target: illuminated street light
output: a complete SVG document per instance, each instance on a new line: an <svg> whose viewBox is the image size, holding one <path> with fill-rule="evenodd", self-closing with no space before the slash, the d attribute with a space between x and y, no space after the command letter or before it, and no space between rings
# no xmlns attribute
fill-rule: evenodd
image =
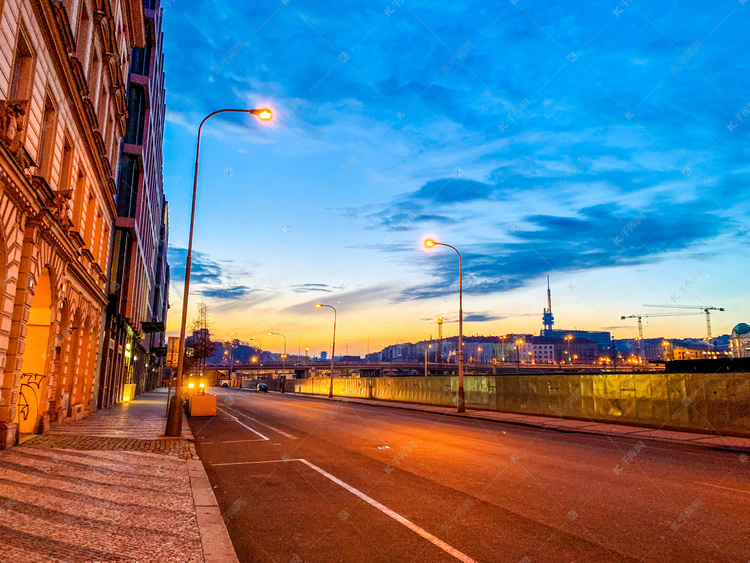
<svg viewBox="0 0 750 563"><path fill-rule="evenodd" d="M329 394L329 398L333 398L333 385L334 367L336 334L337 312L336 308L330 305L322 304L323 303L318 303L314 306L319 309L323 307L330 308L334 311L333 335L331 355L331 368L330 379Z"/></svg>
<svg viewBox="0 0 750 563"><path fill-rule="evenodd" d="M517 373L521 374L520 373L520 348L525 342L522 338L518 338L515 342L516 343L517 357Z"/></svg>
<svg viewBox="0 0 750 563"><path fill-rule="evenodd" d="M464 372L463 343L463 336L462 291L463 284L462 279L462 258L460 252L453 246L435 241L431 239L427 239L424 243L426 247L431 248L435 246L444 246L453 249L458 256L459 262L459 318L458 351L458 386L457 413L465 412L465 397L463 380Z"/></svg>
<svg viewBox="0 0 750 563"><path fill-rule="evenodd" d="M180 437L182 433L183 405L182 392L185 349L185 343L189 305L189 289L192 261L192 252L197 194L199 163L202 129L207 120L218 114L227 112L252 114L263 120L270 120L273 112L264 108L259 109L221 109L208 114L201 122L198 129L191 212L189 235L186 258L181 325L178 353L177 377L175 393L171 400L168 413L165 434L169 437Z"/></svg>
<svg viewBox="0 0 750 563"><path fill-rule="evenodd" d="M282 355L282 372L285 372L285 362L287 355L287 340L284 334L275 332L269 332L268 334L269 336L276 335L281 336L284 340L284 351Z"/></svg>
<svg viewBox="0 0 750 563"><path fill-rule="evenodd" d="M273 116L271 110L267 109L252 109L254 110L249 110L249 114L250 113L257 116L263 120L270 120Z"/></svg>

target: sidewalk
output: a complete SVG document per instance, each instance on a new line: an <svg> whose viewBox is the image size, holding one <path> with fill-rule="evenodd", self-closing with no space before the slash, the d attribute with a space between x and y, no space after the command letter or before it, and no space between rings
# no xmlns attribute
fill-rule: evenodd
<svg viewBox="0 0 750 563"><path fill-rule="evenodd" d="M0 453L0 550L3 560L18 562L59 561L106 561L237 562L236 557L202 464L195 453L188 423L183 419L183 438L167 438L163 436L166 420L166 390L157 390L137 397L132 401L97 412L87 418L61 426L27 440L21 445Z"/></svg>
<svg viewBox="0 0 750 563"><path fill-rule="evenodd" d="M467 409L465 413L458 413L452 408L387 401L346 397L335 397L331 399L323 396L297 393L286 393L292 397L300 397L328 401L332 400L341 402L425 412L480 421L497 422L575 433L589 434L677 443L707 448L731 451L744 454L750 453L750 438L723 436L716 433L712 434L653 429L645 427L584 420L578 420L481 410Z"/></svg>

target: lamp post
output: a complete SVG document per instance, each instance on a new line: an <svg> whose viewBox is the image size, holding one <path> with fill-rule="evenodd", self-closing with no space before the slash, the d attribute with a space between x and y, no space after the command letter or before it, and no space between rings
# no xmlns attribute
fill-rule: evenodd
<svg viewBox="0 0 750 563"><path fill-rule="evenodd" d="M207 120L215 115L226 112L247 113L254 115L263 120L271 120L272 112L267 109L221 109L208 114L200 123L198 130L192 199L191 214L186 261L181 324L181 328L178 353L177 379L175 393L171 400L166 424L165 435L171 437L180 437L182 433L182 391L186 329L189 300L189 288L192 260L192 252L197 193L200 148L202 129Z"/></svg>
<svg viewBox="0 0 750 563"><path fill-rule="evenodd" d="M520 347L526 342L522 339L520 338L516 340L517 360L517 373L520 374Z"/></svg>
<svg viewBox="0 0 750 563"><path fill-rule="evenodd" d="M428 377L428 349L431 349L432 347L431 343L428 347L425 348L425 377Z"/></svg>
<svg viewBox="0 0 750 563"><path fill-rule="evenodd" d="M459 262L459 323L458 346L458 377L459 381L458 386L457 413L465 412L465 399L463 379L464 373L463 344L463 333L462 326L463 322L462 307L462 258L460 252L453 246L430 239L425 240L425 246L429 248L436 246L444 246L453 249L458 256Z"/></svg>
<svg viewBox="0 0 750 563"><path fill-rule="evenodd" d="M571 340L573 339L573 335L569 334L565 336L565 340L567 341L567 347L568 361L571 365L572 363L571 351L570 346Z"/></svg>
<svg viewBox="0 0 750 563"><path fill-rule="evenodd" d="M371 334L368 333L367 338L367 349L366 362L369 363L370 347L370 338Z"/></svg>
<svg viewBox="0 0 750 563"><path fill-rule="evenodd" d="M336 308L330 305L318 303L314 306L319 309L323 307L329 308L334 311L333 336L332 342L331 363L330 383L329 390L329 398L333 398L333 384L334 370L335 348L335 344L336 340L335 336L336 332L337 314Z"/></svg>
<svg viewBox="0 0 750 563"><path fill-rule="evenodd" d="M287 340L284 334L275 332L269 332L268 334L269 336L276 335L280 336L283 338L284 342L284 351L282 355L282 372L285 372L285 362L287 355Z"/></svg>

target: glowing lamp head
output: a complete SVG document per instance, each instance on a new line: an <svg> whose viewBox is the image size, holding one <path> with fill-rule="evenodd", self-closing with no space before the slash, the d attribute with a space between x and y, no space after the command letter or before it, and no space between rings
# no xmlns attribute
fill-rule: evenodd
<svg viewBox="0 0 750 563"><path fill-rule="evenodd" d="M264 108L262 109L255 109L250 111L251 114L255 115L261 119L264 120L270 120L273 116L271 110Z"/></svg>
<svg viewBox="0 0 750 563"><path fill-rule="evenodd" d="M424 243L426 247L430 248L434 247L436 243L435 241L431 239L427 239Z"/></svg>
<svg viewBox="0 0 750 563"><path fill-rule="evenodd" d="M268 333L269 337L270 336L274 334L271 332Z"/></svg>
<svg viewBox="0 0 750 563"><path fill-rule="evenodd" d="M204 388L205 386L203 382L202 381L199 385L200 388Z"/></svg>
<svg viewBox="0 0 750 563"><path fill-rule="evenodd" d="M320 308L322 307L322 304L320 303L316 303L315 307L319 309Z"/></svg>
<svg viewBox="0 0 750 563"><path fill-rule="evenodd" d="M194 388L194 383L190 382L188 385L188 386L190 389Z"/></svg>

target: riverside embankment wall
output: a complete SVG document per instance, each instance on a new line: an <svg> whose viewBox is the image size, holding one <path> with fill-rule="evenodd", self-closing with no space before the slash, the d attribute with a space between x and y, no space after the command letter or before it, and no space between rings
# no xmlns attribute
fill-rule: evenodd
<svg viewBox="0 0 750 563"><path fill-rule="evenodd" d="M640 425L658 428L707 432L750 437L750 374L741 373L723 374L704 374L635 373L629 374L506 376L465 376L466 408ZM388 377L382 378L334 378L334 395L338 396L440 406L454 406L458 382L456 377ZM302 394L328 395L328 378L287 380L284 390Z"/></svg>

